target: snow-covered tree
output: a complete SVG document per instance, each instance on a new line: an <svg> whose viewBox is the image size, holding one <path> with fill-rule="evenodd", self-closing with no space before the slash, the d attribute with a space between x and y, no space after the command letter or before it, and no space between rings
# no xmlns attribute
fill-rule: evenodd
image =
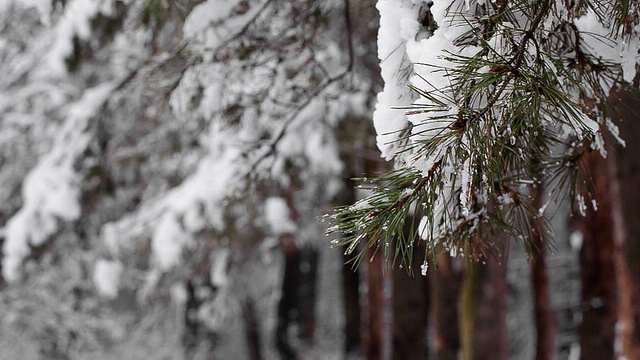
<svg viewBox="0 0 640 360"><path fill-rule="evenodd" d="M339 157L337 126L348 117L368 118L374 81L355 60L363 51L351 29L365 20L352 19L350 1L211 0L207 1L117 0L11 0L0 3L0 149L0 231L2 239L3 313L0 332L13 335L44 358L84 358L116 343L131 351L126 356L136 359L135 343L154 358L186 356L190 358L206 351L206 340L193 337L221 329L229 318L239 318L247 299L261 297L272 300L259 305L259 315L273 322L273 307L264 307L278 298L278 276L283 261L269 262L273 252L295 232L295 246L313 242L320 226L315 220L341 188L343 165ZM320 318L319 323L335 321L335 317ZM159 317L169 308L174 317ZM179 331L165 331L177 323ZM41 311L34 318L30 308ZM264 351L275 351L263 343Z"/></svg>

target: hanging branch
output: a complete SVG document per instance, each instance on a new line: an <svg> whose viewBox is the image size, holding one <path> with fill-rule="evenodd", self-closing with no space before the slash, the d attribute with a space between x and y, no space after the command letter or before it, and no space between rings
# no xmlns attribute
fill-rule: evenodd
<svg viewBox="0 0 640 360"><path fill-rule="evenodd" d="M452 27L463 26L468 27L454 42L459 48L458 52L443 51L441 58L451 65L415 64L431 68L433 76L449 83L446 87L435 87L426 74L416 74L416 78L433 89L427 90L411 85L421 99L407 108L407 116L423 115L425 120L412 120L413 130L402 139L409 145L395 158L398 169L374 180L362 179L372 195L353 205L337 208L335 213L325 218L335 224L326 233L343 235L332 244L345 247L348 254L364 241L363 249L381 249L387 260L392 251L389 244L396 243L393 259L401 257L403 265L410 266L413 246L419 236L427 241L427 252L436 260L435 245L442 244L442 248L455 256L464 253L477 260L500 250L503 240L513 237L521 239L529 250L533 249L531 238L549 233L548 226L532 196L541 185L540 174L562 179L564 184L576 185L581 157L553 155L553 149L560 147L593 147L599 135L598 112L591 109L595 101L585 101L584 94L604 98L607 92L597 79L604 77L616 81L621 71L620 66L597 58L579 46L574 51L582 60L576 63L574 71L566 71L566 63L571 58L554 56L564 44L546 40L545 22L552 17L552 0L502 2L494 15L476 12L488 6L480 5L467 9L470 14L454 12L452 3L446 14ZM408 214L422 220L418 230L408 236L403 235L402 229ZM478 49L474 55L468 55L463 51L472 46ZM496 47L491 41L497 37L504 45ZM511 57L504 56L510 44L513 50ZM574 133L570 138L563 134L568 128ZM584 78L596 80L580 81Z"/></svg>

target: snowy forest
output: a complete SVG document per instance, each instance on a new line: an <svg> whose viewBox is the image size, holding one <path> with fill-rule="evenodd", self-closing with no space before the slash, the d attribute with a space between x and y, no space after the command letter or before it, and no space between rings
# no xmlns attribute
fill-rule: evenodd
<svg viewBox="0 0 640 360"><path fill-rule="evenodd" d="M543 359L640 359L640 75L640 2L636 0L39 0L0 0L0 360L124 359L283 360Z"/></svg>

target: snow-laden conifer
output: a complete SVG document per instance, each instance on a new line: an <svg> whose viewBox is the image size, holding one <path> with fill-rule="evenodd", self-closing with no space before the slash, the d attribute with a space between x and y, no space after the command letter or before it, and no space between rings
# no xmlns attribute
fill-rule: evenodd
<svg viewBox="0 0 640 360"><path fill-rule="evenodd" d="M381 250L387 260L400 260L408 269L415 241L426 241L428 254L444 251L472 257L498 253L505 238L518 238L530 247L529 240L534 232L545 234L549 232L533 198L545 193L554 200L590 195L588 176L582 169L582 159L587 152L596 151L606 157L605 138L624 139L609 118L608 94L614 88L634 79L639 47L638 3L623 1L566 2L551 0L484 1L464 0L411 1L405 0L380 0L379 56L385 87L379 95L374 120L383 157L394 160L396 169L377 178L363 181L372 194L366 199L367 207L353 205L339 208L330 218L338 224L328 231L344 234L335 244L346 246L347 252L369 248ZM407 221L416 222L408 237L402 231Z"/></svg>

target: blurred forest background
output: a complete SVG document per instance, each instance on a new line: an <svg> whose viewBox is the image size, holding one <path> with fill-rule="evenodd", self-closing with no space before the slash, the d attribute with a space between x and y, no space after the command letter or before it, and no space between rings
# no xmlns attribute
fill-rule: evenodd
<svg viewBox="0 0 640 360"><path fill-rule="evenodd" d="M593 156L588 162L598 194L599 210L583 217L570 215L570 204L550 204L554 243L527 257L523 245L514 239L506 261L471 264L459 257L442 256L426 276L408 276L404 268L384 274L381 255L355 269L346 264L351 258L332 247L318 218L339 204L351 204L361 196L352 178L374 175L392 166L380 158L371 119L382 84L378 63L390 54L377 54L376 40L379 15L372 0L3 0L0 4L0 238L2 245L2 277L0 281L0 359L491 359L640 359L640 157L640 104L624 90L610 95L619 105L620 128L627 147L611 149L608 159ZM428 15L428 2L415 1L422 26L433 31Z"/></svg>

